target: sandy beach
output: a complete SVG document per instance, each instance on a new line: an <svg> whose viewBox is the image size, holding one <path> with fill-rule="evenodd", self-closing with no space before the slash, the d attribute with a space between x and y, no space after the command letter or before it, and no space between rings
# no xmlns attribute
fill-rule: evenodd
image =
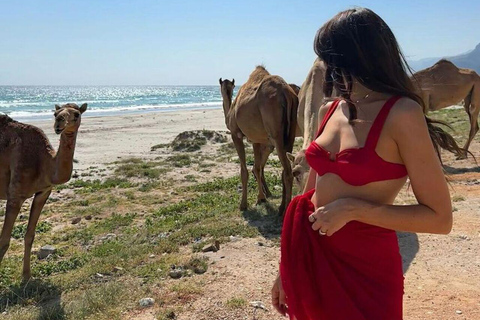
<svg viewBox="0 0 480 320"><path fill-rule="evenodd" d="M74 169L81 171L91 166L98 166L131 157L151 158L150 148L157 144L169 143L179 133L190 130L205 130L226 131L222 109L166 112L156 112L137 114L96 117L83 117L77 140L75 159L79 162L74 165ZM39 127L44 131L53 146L57 150L59 138L53 131L53 115L51 121L37 121L25 122Z"/></svg>

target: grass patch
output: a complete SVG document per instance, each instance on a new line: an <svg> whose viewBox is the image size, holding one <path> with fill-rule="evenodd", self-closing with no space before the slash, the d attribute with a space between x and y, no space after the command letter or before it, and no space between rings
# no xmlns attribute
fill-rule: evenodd
<svg viewBox="0 0 480 320"><path fill-rule="evenodd" d="M139 161L131 162L122 164L115 169L115 174L129 178L133 177L154 179L159 178L161 174L167 173L167 169L163 168L157 168L162 163L156 162L146 162L141 160Z"/></svg>
<svg viewBox="0 0 480 320"><path fill-rule="evenodd" d="M186 154L181 154L179 155L174 155L167 158L167 161L171 163L174 167L186 167L191 165L192 161L190 156Z"/></svg>
<svg viewBox="0 0 480 320"><path fill-rule="evenodd" d="M12 231L12 235L10 236L16 239L20 239L24 238L27 228L27 223L23 224L17 225L15 225ZM51 230L52 228L52 224L46 221L40 221L37 225L35 231L36 234L40 234L45 233Z"/></svg>
<svg viewBox="0 0 480 320"><path fill-rule="evenodd" d="M226 301L226 306L232 309L237 309L245 307L247 305L247 301L243 298L232 298Z"/></svg>

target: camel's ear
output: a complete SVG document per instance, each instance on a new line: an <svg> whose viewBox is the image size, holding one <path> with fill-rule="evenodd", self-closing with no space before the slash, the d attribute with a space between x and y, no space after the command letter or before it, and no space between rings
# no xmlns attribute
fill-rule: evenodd
<svg viewBox="0 0 480 320"><path fill-rule="evenodd" d="M79 109L82 114L87 110L87 103L85 103L81 105L80 109Z"/></svg>
<svg viewBox="0 0 480 320"><path fill-rule="evenodd" d="M219 79L219 84L222 85L223 81L222 82L222 78Z"/></svg>
<svg viewBox="0 0 480 320"><path fill-rule="evenodd" d="M235 85L235 79L232 79L232 84Z"/></svg>
<svg viewBox="0 0 480 320"><path fill-rule="evenodd" d="M288 159L291 163L292 164L294 163L295 157L292 153L287 152L286 154Z"/></svg>
<svg viewBox="0 0 480 320"><path fill-rule="evenodd" d="M57 110L61 109L61 106L57 104L55 104L55 110Z"/></svg>

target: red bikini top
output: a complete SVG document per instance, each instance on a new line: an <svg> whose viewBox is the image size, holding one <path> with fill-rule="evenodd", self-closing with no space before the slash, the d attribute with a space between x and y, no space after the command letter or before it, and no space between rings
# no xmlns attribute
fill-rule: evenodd
<svg viewBox="0 0 480 320"><path fill-rule="evenodd" d="M375 149L384 124L391 108L402 97L398 96L394 96L387 101L382 108L373 123L367 137L364 147L346 149L341 151L336 154L334 159L331 158L331 153L324 148L317 144L315 140L321 135L326 124L338 106L340 100L334 101L324 118L320 126L316 137L305 151L306 159L310 166L321 176L327 173L333 173L337 175L345 182L353 186L359 186L374 182L401 178L407 176L407 171L405 165L389 162L384 160L376 153Z"/></svg>

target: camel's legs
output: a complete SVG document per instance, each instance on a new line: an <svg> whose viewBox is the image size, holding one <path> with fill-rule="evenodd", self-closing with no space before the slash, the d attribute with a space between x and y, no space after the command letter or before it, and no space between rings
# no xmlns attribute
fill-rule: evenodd
<svg viewBox="0 0 480 320"><path fill-rule="evenodd" d="M268 193L272 194L269 191L264 177L264 167L271 149L270 146L258 143L253 143L254 159L254 165L253 172L257 182L258 186L258 193L257 204L261 203L266 201L266 197L269 197Z"/></svg>
<svg viewBox="0 0 480 320"><path fill-rule="evenodd" d="M253 143L253 153L255 158L255 162L252 171L254 175L258 185L258 195L257 204L265 201L265 198L268 198L272 196L272 194L268 188L267 183L265 180L265 164L267 163L268 157L273 150L273 147L268 145L257 143Z"/></svg>
<svg viewBox="0 0 480 320"><path fill-rule="evenodd" d="M464 107L469 117L470 123L470 130L468 139L463 147L464 151L463 155L458 157L458 159L465 159L467 156L467 152L471 142L474 138L479 129L478 121L478 117L480 109L480 85L474 85L470 94L465 98L465 102Z"/></svg>
<svg viewBox="0 0 480 320"><path fill-rule="evenodd" d="M31 275L30 264L30 258L32 246L34 239L36 226L38 222L40 214L50 194L51 190L48 190L35 194L32 204L30 212L29 220L25 237L24 259L23 262L23 279L26 280L30 279Z"/></svg>
<svg viewBox="0 0 480 320"><path fill-rule="evenodd" d="M238 154L241 168L242 195L242 198L240 206L240 210L246 210L248 206L247 200L248 182L248 172L246 164L245 146L244 145L243 138L238 138L232 131L232 138L233 142Z"/></svg>
<svg viewBox="0 0 480 320"><path fill-rule="evenodd" d="M287 157L287 152L286 148L283 144L276 141L276 145L275 147L277 151L279 159L281 163L283 168L282 177L283 187L282 196L282 200L281 204L279 208L279 214L282 215L284 214L287 204L289 204L292 196L293 177L291 165Z"/></svg>
<svg viewBox="0 0 480 320"><path fill-rule="evenodd" d="M6 209L5 218L1 234L0 235L0 262L2 261L5 254L8 249L10 243L10 239L14 224L22 205L25 199L8 199L6 205Z"/></svg>
<svg viewBox="0 0 480 320"><path fill-rule="evenodd" d="M272 194L269 189L265 179L264 170L266 163L268 160L269 155L273 152L274 147L272 146L265 145L264 149L262 151L262 167L261 174L262 182L265 194L267 198L271 197L273 195Z"/></svg>

